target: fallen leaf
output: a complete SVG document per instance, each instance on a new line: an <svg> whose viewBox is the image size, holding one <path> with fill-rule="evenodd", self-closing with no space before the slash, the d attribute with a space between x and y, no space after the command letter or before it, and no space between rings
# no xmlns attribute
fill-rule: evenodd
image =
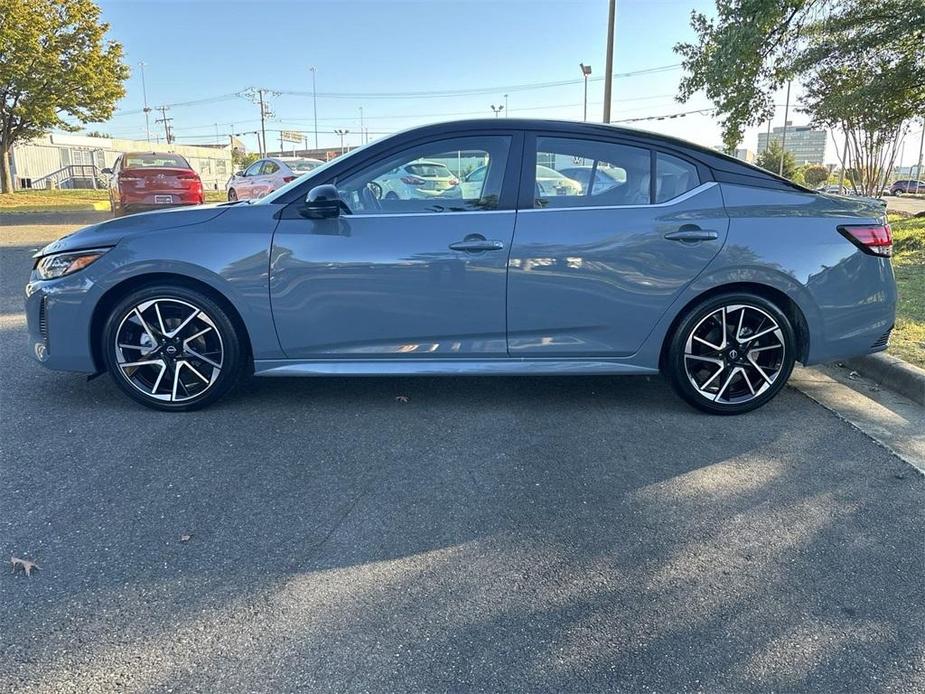
<svg viewBox="0 0 925 694"><path fill-rule="evenodd" d="M180 542L184 543L188 542L191 538L191 534L184 534L180 535L179 540Z"/></svg>
<svg viewBox="0 0 925 694"><path fill-rule="evenodd" d="M27 577L31 577L31 573L33 569L40 569L40 566L33 562L13 556L11 556L11 562L14 575L15 574L18 566L21 566Z"/></svg>
<svg viewBox="0 0 925 694"><path fill-rule="evenodd" d="M406 403L409 402L409 397L404 395L400 395L395 397L395 400L402 403Z"/></svg>

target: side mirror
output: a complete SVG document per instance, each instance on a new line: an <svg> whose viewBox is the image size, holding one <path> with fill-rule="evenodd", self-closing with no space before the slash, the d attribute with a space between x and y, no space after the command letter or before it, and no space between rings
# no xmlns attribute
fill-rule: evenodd
<svg viewBox="0 0 925 694"><path fill-rule="evenodd" d="M112 168L108 167L101 169L102 174L110 175L114 174Z"/></svg>
<svg viewBox="0 0 925 694"><path fill-rule="evenodd" d="M245 172L242 170L234 173L233 176L237 178L240 178L245 176Z"/></svg>
<svg viewBox="0 0 925 694"><path fill-rule="evenodd" d="M341 199L335 185L325 184L312 188L306 196L304 205L299 211L302 216L311 219L328 219L338 217L342 211L347 207Z"/></svg>

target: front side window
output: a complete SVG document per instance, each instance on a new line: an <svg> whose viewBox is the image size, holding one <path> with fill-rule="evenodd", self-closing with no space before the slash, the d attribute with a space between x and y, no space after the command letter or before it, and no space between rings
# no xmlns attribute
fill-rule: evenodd
<svg viewBox="0 0 925 694"><path fill-rule="evenodd" d="M674 156L662 153L657 153L656 160L656 203L669 201L698 186L700 182L696 166L684 160Z"/></svg>
<svg viewBox="0 0 925 694"><path fill-rule="evenodd" d="M244 175L248 177L258 175L263 165L264 161L258 161L248 167L245 172Z"/></svg>
<svg viewBox="0 0 925 694"><path fill-rule="evenodd" d="M336 183L341 196L352 213L374 213L397 214L407 213L490 210L498 207L510 143L509 136L475 136L449 139L419 145L378 161ZM479 180L472 180L465 175L484 167L484 176Z"/></svg>
<svg viewBox="0 0 925 694"><path fill-rule="evenodd" d="M651 155L648 149L595 140L546 137L537 137L537 162L534 182L535 208L554 208L650 204L651 170Z"/></svg>

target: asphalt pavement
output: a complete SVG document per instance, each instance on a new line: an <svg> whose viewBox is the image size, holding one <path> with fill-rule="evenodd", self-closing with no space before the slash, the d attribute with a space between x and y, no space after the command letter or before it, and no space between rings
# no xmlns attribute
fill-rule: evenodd
<svg viewBox="0 0 925 694"><path fill-rule="evenodd" d="M257 379L207 411L171 415L144 410L121 395L108 379L49 372L32 362L25 347L21 300L31 250L62 229L7 226L0 234L0 550L39 563L32 576L0 572L0 691L58 692L139 691L350 691L904 692L925 690L925 478L869 438L795 390L787 389L763 410L736 418L709 417L687 407L657 378L478 378Z"/></svg>

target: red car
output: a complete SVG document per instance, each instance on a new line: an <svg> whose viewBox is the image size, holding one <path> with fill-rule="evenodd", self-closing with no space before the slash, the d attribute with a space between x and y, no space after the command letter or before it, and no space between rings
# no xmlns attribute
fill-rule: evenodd
<svg viewBox="0 0 925 694"><path fill-rule="evenodd" d="M199 176L182 156L171 153L145 152L129 152L119 156L112 169L102 169L103 173L111 174L109 193L112 212L117 216L138 212L177 206L198 205L204 202L203 186Z"/></svg>

